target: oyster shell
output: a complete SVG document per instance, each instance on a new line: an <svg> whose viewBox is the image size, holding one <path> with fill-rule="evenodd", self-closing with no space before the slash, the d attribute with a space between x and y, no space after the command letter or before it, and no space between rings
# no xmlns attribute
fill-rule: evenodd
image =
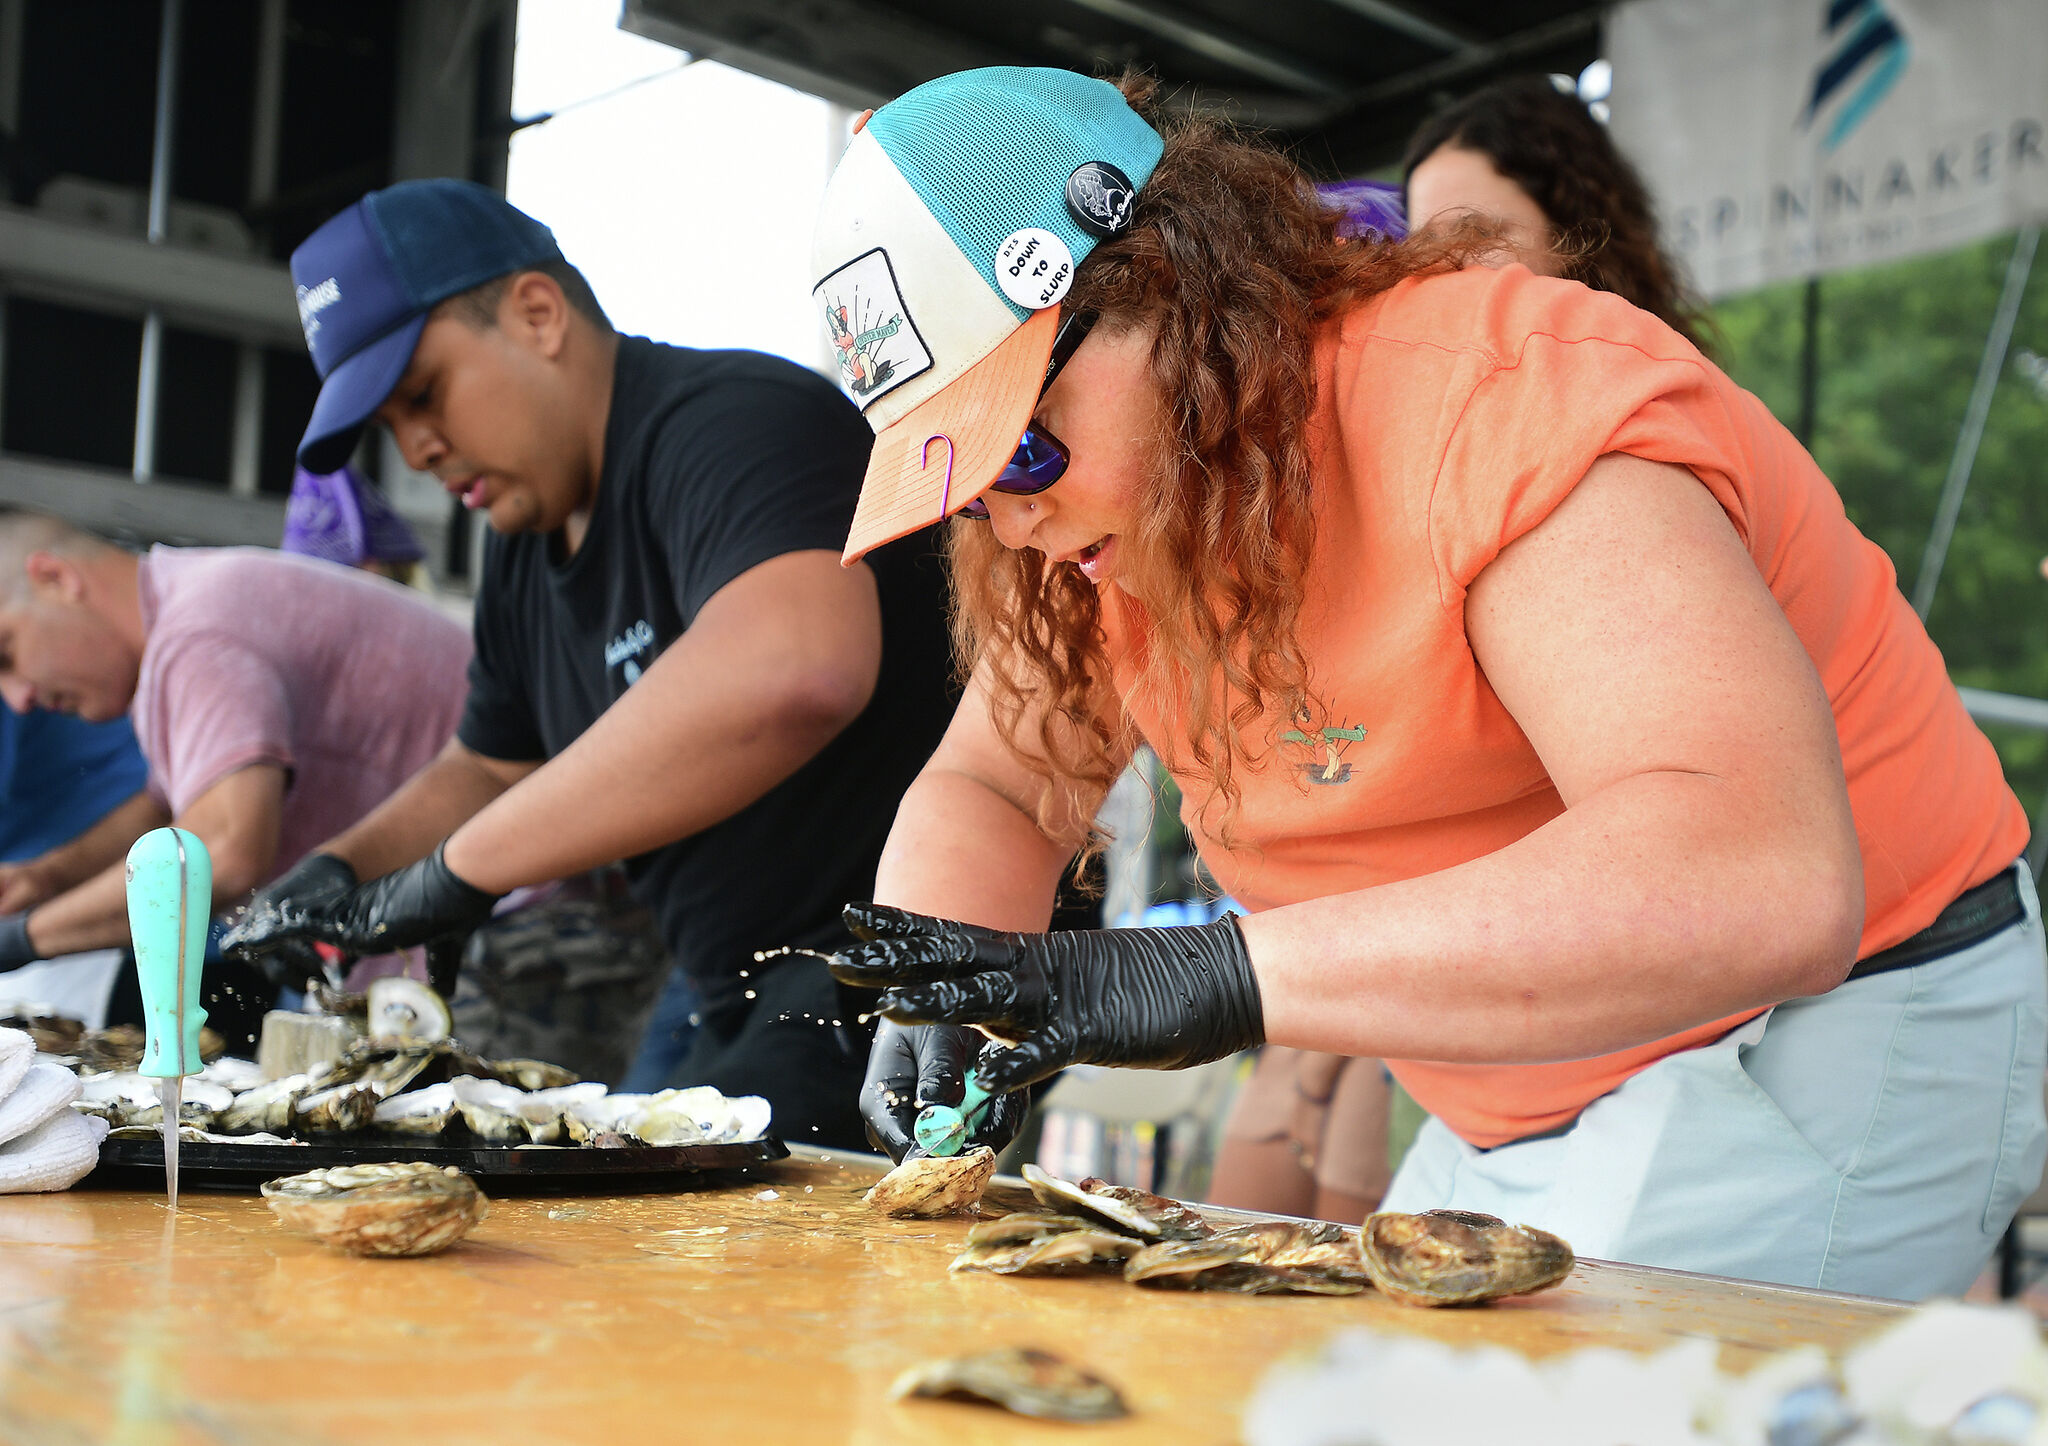
<svg viewBox="0 0 2048 1446"><path fill-rule="evenodd" d="M273 1180L262 1185L262 1195L287 1227L359 1255L416 1256L437 1253L460 1239L488 1214L489 1202L471 1179L455 1169L424 1163L371 1163L313 1171Z"/></svg>
<svg viewBox="0 0 2048 1446"><path fill-rule="evenodd" d="M291 1128L295 1104L310 1090L309 1076L293 1075L252 1088L236 1095L230 1107L219 1116L215 1126L223 1133L278 1132Z"/></svg>
<svg viewBox="0 0 2048 1446"><path fill-rule="evenodd" d="M1070 1231L1097 1228L1092 1222L1073 1215L1027 1212L1016 1212L990 1220L979 1222L969 1228L966 1238L967 1245L1011 1244L1040 1239Z"/></svg>
<svg viewBox="0 0 2048 1446"><path fill-rule="evenodd" d="M364 1001L364 1028L372 1039L434 1041L445 1039L452 1033L452 1018L446 1001L426 983L401 975L378 978L370 983Z"/></svg>
<svg viewBox="0 0 2048 1446"><path fill-rule="evenodd" d="M975 1211L995 1167L995 1151L985 1146L951 1157L923 1156L904 1161L875 1184L863 1197L863 1202L885 1214L904 1217L931 1217Z"/></svg>
<svg viewBox="0 0 2048 1446"><path fill-rule="evenodd" d="M579 1083L580 1077L565 1067L537 1060L515 1058L483 1062L487 1073L501 1082L523 1090L536 1091L555 1089Z"/></svg>
<svg viewBox="0 0 2048 1446"><path fill-rule="evenodd" d="M459 1076L449 1081L458 1108L466 1125L479 1139L495 1142L521 1142L528 1138L526 1123L519 1113L523 1096L521 1092L499 1081L468 1076Z"/></svg>
<svg viewBox="0 0 2048 1446"><path fill-rule="evenodd" d="M1216 1229L1200 1213L1183 1202L1129 1186L1113 1184L1096 1177L1087 1177L1080 1181L1078 1188L1096 1198L1106 1197L1123 1203L1159 1225L1162 1239L1197 1240L1216 1234Z"/></svg>
<svg viewBox="0 0 2048 1446"><path fill-rule="evenodd" d="M218 1085L205 1082L195 1076L184 1079L178 1111L180 1127L210 1129L220 1114L233 1106L233 1092ZM160 1126L163 1120L160 1096L152 1079L138 1089L131 1087L123 1091L114 1112L103 1116L118 1126Z"/></svg>
<svg viewBox="0 0 2048 1446"><path fill-rule="evenodd" d="M1179 1202L1129 1187L1109 1185L1092 1177L1078 1185L1055 1177L1033 1164L1025 1164L1020 1172L1037 1199L1051 1211L1080 1215L1112 1231L1141 1238L1147 1241L1200 1239L1214 1231L1195 1211Z"/></svg>
<svg viewBox="0 0 2048 1446"><path fill-rule="evenodd" d="M1510 1226L1496 1217L1471 1212L1437 1210L1420 1214L1382 1213L1369 1216L1358 1232L1363 1266L1381 1292L1399 1303L1422 1306L1461 1305L1543 1290L1561 1282L1576 1263L1570 1246L1556 1235L1526 1226Z"/></svg>
<svg viewBox="0 0 2048 1446"><path fill-rule="evenodd" d="M270 1145L304 1147L307 1142L263 1132L231 1135L207 1131L191 1125L181 1125L178 1132L181 1142L238 1145ZM161 1141L163 1137L160 1123L153 1125L126 1125L109 1130L108 1140L142 1140Z"/></svg>
<svg viewBox="0 0 2048 1446"><path fill-rule="evenodd" d="M891 1397L963 1398L988 1403L1025 1416L1074 1421L1112 1420L1130 1414L1116 1386L1047 1352L1026 1348L1009 1348L927 1363L904 1372L891 1387Z"/></svg>
<svg viewBox="0 0 2048 1446"><path fill-rule="evenodd" d="M714 1087L700 1086L656 1093L639 1114L624 1121L626 1131L650 1145L698 1143L726 1143L757 1138L767 1131L772 1109L765 1098L758 1096L726 1097Z"/></svg>
<svg viewBox="0 0 2048 1446"><path fill-rule="evenodd" d="M70 1052L82 1074L135 1071L141 1062L146 1042L144 1028L138 1024L121 1024L84 1033ZM210 1027L202 1025L199 1036L201 1061L209 1061L225 1053L225 1039Z"/></svg>
<svg viewBox="0 0 2048 1446"><path fill-rule="evenodd" d="M1019 1240L978 1243L971 1242L948 1268L954 1272L982 1272L1011 1275L1055 1275L1089 1273L1102 1269L1113 1270L1145 1248L1140 1240L1085 1225L1081 1228Z"/></svg>
<svg viewBox="0 0 2048 1446"><path fill-rule="evenodd" d="M259 1066L252 1061L223 1054L205 1065L196 1077L203 1081L223 1087L238 1095L265 1082L265 1078Z"/></svg>
<svg viewBox="0 0 2048 1446"><path fill-rule="evenodd" d="M430 1136L439 1134L456 1118L458 1111L453 1085L447 1082L385 1098L377 1104L372 1121L376 1128L399 1133Z"/></svg>
<svg viewBox="0 0 2048 1446"><path fill-rule="evenodd" d="M1201 1240L1159 1242L1136 1254L1125 1266L1126 1281L1243 1293L1356 1294L1371 1284L1345 1227L1325 1222L1275 1221L1234 1228Z"/></svg>
<svg viewBox="0 0 2048 1446"><path fill-rule="evenodd" d="M608 1088L601 1081L572 1084L534 1091L524 1095L516 1102L516 1113L522 1121L530 1141L539 1144L558 1143L564 1136L566 1114L577 1106L604 1097Z"/></svg>
<svg viewBox="0 0 2048 1446"><path fill-rule="evenodd" d="M563 1128L569 1139L579 1145L627 1144L635 1142L623 1131L626 1121L646 1106L652 1096L637 1093L607 1095L570 1105L563 1113Z"/></svg>
<svg viewBox="0 0 2048 1446"><path fill-rule="evenodd" d="M343 1133L366 1129L372 1121L380 1095L372 1085L351 1083L312 1089L298 1098L292 1106L292 1124L295 1129L311 1133Z"/></svg>

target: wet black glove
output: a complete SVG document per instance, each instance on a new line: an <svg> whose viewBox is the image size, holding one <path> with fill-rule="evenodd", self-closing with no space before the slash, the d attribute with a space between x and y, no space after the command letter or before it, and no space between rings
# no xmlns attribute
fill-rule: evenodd
<svg viewBox="0 0 2048 1446"><path fill-rule="evenodd" d="M28 910L0 917L0 972L9 972L35 961L41 957L29 938L27 925Z"/></svg>
<svg viewBox="0 0 2048 1446"><path fill-rule="evenodd" d="M358 955L382 953L420 944L435 944L465 936L488 919L499 897L476 888L454 874L444 862L445 841L431 855L395 871L314 903L293 903L260 919L254 910L223 939L223 949L242 957L258 956L279 946L284 939L317 939Z"/></svg>
<svg viewBox="0 0 2048 1446"><path fill-rule="evenodd" d="M1039 1081L1073 1063L1149 1068L1181 1068L1225 1057L1264 1041L1258 983L1234 917L1210 925L1032 934L1004 933L874 905L848 905L843 914L849 928L867 940L832 958L832 972L847 984L885 989L877 1011L900 1023L976 1025L1017 1047L986 1055L976 1067L978 1081L1001 1092Z"/></svg>
<svg viewBox="0 0 2048 1446"><path fill-rule="evenodd" d="M915 1142L913 1132L917 1115L930 1104L958 1105L963 1098L966 1071L979 1054L996 1054L1004 1049L975 1030L945 1025L901 1025L885 1020L880 1023L873 1043L859 1105L871 1144L897 1162L926 1153ZM984 1146L1000 1151L1021 1129L1028 1114L1030 1095L1027 1089L995 1097L968 1140L965 1148Z"/></svg>
<svg viewBox="0 0 2048 1446"><path fill-rule="evenodd" d="M295 988L324 973L324 963L306 931L311 918L330 909L358 884L353 867L334 855L314 853L266 887L257 891L222 941L223 953L258 964L272 983Z"/></svg>

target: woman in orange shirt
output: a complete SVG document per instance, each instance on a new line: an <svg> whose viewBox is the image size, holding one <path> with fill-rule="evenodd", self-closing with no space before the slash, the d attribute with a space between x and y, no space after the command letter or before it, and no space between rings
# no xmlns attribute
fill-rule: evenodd
<svg viewBox="0 0 2048 1446"><path fill-rule="evenodd" d="M1383 1058L1433 1117L1392 1186L1387 1207L1487 1209L1560 1232L1586 1255L1907 1297L1964 1286L2043 1163L2044 957L2020 811L1878 551L1851 528L1831 487L1781 427L1667 325L1614 297L1515 268L1469 268L1461 239L1345 245L1291 163L1197 118L1147 119L1110 86L1059 71L989 69L928 82L868 118L827 191L816 247L820 306L858 313L890 378L858 399L878 434L847 557L949 516L969 688L947 738L905 800L840 977L889 990L862 1105L876 1139L900 1157L918 1104L957 1098L962 1074L1012 1092L1072 1062L1176 1068L1261 1043ZM1197 928L1044 934L1056 879L1138 737L1174 770L1204 862L1250 915ZM1018 1112L1012 1097L983 1130L1000 1137Z"/></svg>

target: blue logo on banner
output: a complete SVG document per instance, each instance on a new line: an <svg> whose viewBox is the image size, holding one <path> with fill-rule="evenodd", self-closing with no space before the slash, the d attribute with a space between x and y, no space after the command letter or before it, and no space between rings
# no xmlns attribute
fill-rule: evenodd
<svg viewBox="0 0 2048 1446"><path fill-rule="evenodd" d="M1910 51L1908 43L1878 0L1826 0L1825 28L1831 48L1815 75L1812 93L1799 124L1809 130L1822 109L1839 96L1846 96L1822 139L1823 152L1832 151L1846 139L1890 91L1906 69Z"/></svg>

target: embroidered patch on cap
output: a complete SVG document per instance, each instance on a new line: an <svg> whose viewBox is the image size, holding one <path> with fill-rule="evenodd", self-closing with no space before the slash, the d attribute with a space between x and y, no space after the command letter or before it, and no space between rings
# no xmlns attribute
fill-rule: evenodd
<svg viewBox="0 0 2048 1446"><path fill-rule="evenodd" d="M996 250L994 266L997 281L1005 295L1015 304L1035 311L1056 305L1071 287L1075 268L1071 250L1055 233L1041 228L1029 227L1011 233Z"/></svg>
<svg viewBox="0 0 2048 1446"><path fill-rule="evenodd" d="M930 370L934 362L904 303L885 249L875 247L831 273L814 288L814 296L821 303L837 362L840 383L862 410L896 387Z"/></svg>
<svg viewBox="0 0 2048 1446"><path fill-rule="evenodd" d="M1099 239L1111 239L1130 228L1137 191L1124 171L1105 161L1089 161L1082 164L1071 173L1064 188L1068 212L1082 229Z"/></svg>

